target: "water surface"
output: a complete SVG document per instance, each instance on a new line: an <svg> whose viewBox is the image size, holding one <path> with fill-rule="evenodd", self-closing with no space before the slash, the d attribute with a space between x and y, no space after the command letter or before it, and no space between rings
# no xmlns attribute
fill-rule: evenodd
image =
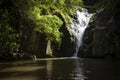
<svg viewBox="0 0 120 80"><path fill-rule="evenodd" d="M45 59L41 59L36 61L23 61L5 62L0 62L0 80L120 80L120 66L119 61L114 60L96 59L90 59L72 58L49 58Z"/></svg>

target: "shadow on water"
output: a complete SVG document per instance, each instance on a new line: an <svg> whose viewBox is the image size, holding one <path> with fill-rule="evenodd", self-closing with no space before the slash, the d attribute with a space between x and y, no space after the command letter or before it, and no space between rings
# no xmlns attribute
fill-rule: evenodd
<svg viewBox="0 0 120 80"><path fill-rule="evenodd" d="M49 58L45 59L41 59L36 61L26 61L8 62L1 62L0 65L0 80L120 80L120 76L119 78L120 72L120 66L119 61L113 60L95 59L89 59L71 58Z"/></svg>

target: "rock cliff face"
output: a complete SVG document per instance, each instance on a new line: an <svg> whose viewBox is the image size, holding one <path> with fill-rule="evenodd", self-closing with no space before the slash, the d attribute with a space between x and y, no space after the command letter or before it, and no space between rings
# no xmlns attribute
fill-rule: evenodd
<svg viewBox="0 0 120 80"><path fill-rule="evenodd" d="M111 1L108 1L108 3L106 7L100 10L98 10L94 17L95 17L94 21L90 23L90 27L87 28L85 34L84 33L83 43L81 47L80 46L79 55L81 57L100 57L111 56L120 57L120 30L119 32L120 26L119 27L120 23L120 11L119 11L120 9L119 4L120 6L120 1L118 0L115 1L117 2L113 2L113 0L109 0Z"/></svg>
<svg viewBox="0 0 120 80"><path fill-rule="evenodd" d="M74 40L72 40L73 36L70 34L70 30L66 27L68 26L65 26L61 28L61 32L63 32L63 35L61 45L61 53L62 55L60 56L69 57L73 56L74 52L75 53Z"/></svg>

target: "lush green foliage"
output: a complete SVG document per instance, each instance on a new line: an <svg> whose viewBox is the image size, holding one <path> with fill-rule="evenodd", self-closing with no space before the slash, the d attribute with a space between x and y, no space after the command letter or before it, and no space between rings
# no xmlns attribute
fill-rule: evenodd
<svg viewBox="0 0 120 80"><path fill-rule="evenodd" d="M35 30L41 33L45 33L47 37L48 40L54 40L58 41L58 40L60 36L59 28L61 27L62 23L62 22L57 16L53 15L54 16L50 15L46 15L44 16L40 16L40 17L37 27L36 26Z"/></svg>
<svg viewBox="0 0 120 80"><path fill-rule="evenodd" d="M0 10L0 20L1 18L0 25L0 52L4 53L5 52L17 52L19 47L18 40L19 35L16 30L12 28L12 27L9 23L10 19L9 21L10 17L8 15L10 14L6 11Z"/></svg>
<svg viewBox="0 0 120 80"><path fill-rule="evenodd" d="M55 42L55 44L59 45L61 44L56 44L61 42L60 35L62 34L59 32L59 28L66 22L66 25L69 21L70 22L71 17L79 6L82 6L82 0L1 0L0 3L0 51L3 52L7 52L7 50L9 50L8 52L15 52L20 50L21 49L20 46L26 46L27 45L23 43L29 42L33 44L34 40L32 41L26 41L28 40L32 40L32 36L33 37L34 37L33 32L39 32L39 34L43 34L46 35L46 40L50 40L53 42ZM31 44L27 44L29 47L29 45L33 46ZM28 49L30 48L25 48ZM29 39L30 37L31 39ZM27 42L24 42L25 41Z"/></svg>
<svg viewBox="0 0 120 80"><path fill-rule="evenodd" d="M36 12L36 17L39 18L39 22L37 24L39 25L37 29L37 26L36 29L40 31L38 32L42 32L48 35L47 36L48 38L46 39L53 39L58 40L60 34L58 30L62 25L62 23L60 19L61 18L57 18L60 16L55 15L57 16L53 16L55 13L60 12L58 13L63 14L64 18L65 20L66 18L66 21L70 20L70 15L73 15L76 10L78 7L78 6L82 6L82 0L75 0L77 1L71 0L38 0L38 3L36 8L38 11L37 7L38 9L38 6L40 11L38 12L40 15L39 17Z"/></svg>

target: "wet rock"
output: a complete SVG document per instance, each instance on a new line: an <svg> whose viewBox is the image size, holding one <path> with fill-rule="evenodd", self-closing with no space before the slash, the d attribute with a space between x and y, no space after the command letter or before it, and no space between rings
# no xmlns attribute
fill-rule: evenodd
<svg viewBox="0 0 120 80"><path fill-rule="evenodd" d="M83 42L82 46L80 47L79 54L80 57L104 57L109 56L116 57L120 58L120 31L119 32L120 28L119 26L120 24L120 15L119 15L120 13L118 5L120 5L120 1L118 0L112 4L110 2L109 5L107 5L105 9L102 10L97 12L95 16L96 17L93 23L89 25L91 26L89 27L88 27L84 35Z"/></svg>
<svg viewBox="0 0 120 80"><path fill-rule="evenodd" d="M69 57L73 56L73 55L75 52L74 44L74 40L72 36L71 34L70 36L70 33L68 29L66 28L63 30L62 31L63 33L61 45L61 53L62 55L60 56ZM65 27L66 27L66 26L65 25Z"/></svg>

